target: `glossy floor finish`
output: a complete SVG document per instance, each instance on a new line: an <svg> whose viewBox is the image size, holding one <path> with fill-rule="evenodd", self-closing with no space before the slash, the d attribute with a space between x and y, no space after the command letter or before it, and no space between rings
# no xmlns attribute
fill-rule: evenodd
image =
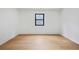
<svg viewBox="0 0 79 59"><path fill-rule="evenodd" d="M78 45L67 39L59 35L54 36L56 35L52 36L54 35L20 35L11 40L1 46L0 45L0 49L5 50L78 50L79 49L79 45Z"/></svg>

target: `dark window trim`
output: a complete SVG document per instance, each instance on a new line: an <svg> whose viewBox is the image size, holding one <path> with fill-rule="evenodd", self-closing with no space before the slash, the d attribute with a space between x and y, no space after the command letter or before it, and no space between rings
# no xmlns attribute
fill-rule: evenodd
<svg viewBox="0 0 79 59"><path fill-rule="evenodd" d="M44 17L45 17L44 13L35 13L35 26L44 26ZM36 22L38 20L43 20L43 25L37 25ZM43 19L36 19L36 15L43 15Z"/></svg>

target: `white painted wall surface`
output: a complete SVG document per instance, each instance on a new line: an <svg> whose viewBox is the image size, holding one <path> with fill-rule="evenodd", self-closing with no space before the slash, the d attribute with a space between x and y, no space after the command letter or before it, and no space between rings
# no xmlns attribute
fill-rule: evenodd
<svg viewBox="0 0 79 59"><path fill-rule="evenodd" d="M60 22L62 21L58 18L60 18L60 14L59 11L55 10L51 10L47 9L48 10L44 9L45 10L41 9L30 9L32 10L28 9L22 9L18 12L20 12L20 18L19 22L20 20L19 33L22 34L60 34L61 32L61 28L60 30L61 26L60 24L62 24ZM35 13L44 13L45 15L45 26L35 26Z"/></svg>
<svg viewBox="0 0 79 59"><path fill-rule="evenodd" d="M63 35L73 41L79 44L79 8L69 8L71 9L67 8L69 9L63 9L62 16L62 35Z"/></svg>
<svg viewBox="0 0 79 59"><path fill-rule="evenodd" d="M18 22L17 24L18 20L18 14L16 9L12 9L4 8L0 8L0 45L4 43L10 39L16 36L17 34L17 28Z"/></svg>

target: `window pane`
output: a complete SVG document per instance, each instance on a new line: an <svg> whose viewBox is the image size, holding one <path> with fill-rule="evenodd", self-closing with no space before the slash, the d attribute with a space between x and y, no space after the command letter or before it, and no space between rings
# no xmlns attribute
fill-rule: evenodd
<svg viewBox="0 0 79 59"><path fill-rule="evenodd" d="M43 15L36 15L36 19L43 19Z"/></svg>
<svg viewBox="0 0 79 59"><path fill-rule="evenodd" d="M43 20L36 20L36 25L43 25Z"/></svg>
<svg viewBox="0 0 79 59"><path fill-rule="evenodd" d="M35 26L44 26L44 14L42 13L36 13L35 16Z"/></svg>

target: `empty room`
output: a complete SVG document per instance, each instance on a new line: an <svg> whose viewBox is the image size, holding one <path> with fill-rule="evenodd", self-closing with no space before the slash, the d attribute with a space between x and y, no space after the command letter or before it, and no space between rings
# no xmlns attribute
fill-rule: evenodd
<svg viewBox="0 0 79 59"><path fill-rule="evenodd" d="M0 8L0 50L78 50L79 48L79 8Z"/></svg>

